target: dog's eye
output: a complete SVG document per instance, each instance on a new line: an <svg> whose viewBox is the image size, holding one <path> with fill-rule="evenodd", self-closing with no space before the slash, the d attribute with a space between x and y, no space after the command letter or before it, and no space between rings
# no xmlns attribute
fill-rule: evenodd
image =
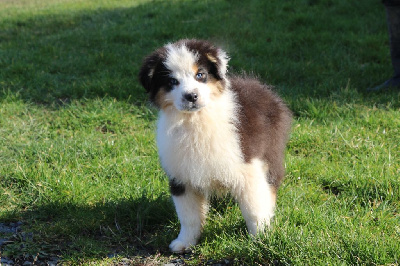
<svg viewBox="0 0 400 266"><path fill-rule="evenodd" d="M179 81L178 80L174 78L170 78L168 82L170 86L174 86L179 85Z"/></svg>
<svg viewBox="0 0 400 266"><path fill-rule="evenodd" d="M197 73L195 77L196 79L196 80L200 81L205 82L207 77L206 73L198 72L200 73Z"/></svg>

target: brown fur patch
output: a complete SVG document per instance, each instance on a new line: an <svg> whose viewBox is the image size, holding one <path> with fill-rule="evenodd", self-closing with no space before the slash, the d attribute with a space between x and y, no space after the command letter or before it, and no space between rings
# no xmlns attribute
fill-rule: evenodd
<svg viewBox="0 0 400 266"><path fill-rule="evenodd" d="M168 93L164 88L160 88L160 89L155 96L154 101L157 107L164 110L168 108L168 107L173 105L173 103L169 101L166 100L166 94Z"/></svg>
<svg viewBox="0 0 400 266"><path fill-rule="evenodd" d="M219 80L218 80L211 74L210 74L207 81L208 86L212 89L213 95L219 95L224 91L224 87L223 83Z"/></svg>
<svg viewBox="0 0 400 266"><path fill-rule="evenodd" d="M196 64L195 63L192 67L193 72L196 73L199 71L199 66Z"/></svg>
<svg viewBox="0 0 400 266"><path fill-rule="evenodd" d="M236 93L239 106L238 114L240 123L238 126L240 137L242 150L246 162L250 162L252 158L259 158L267 162L269 166L268 182L277 190L284 176L284 152L288 137L291 125L292 117L290 110L274 92L272 92L268 86L261 84L257 79L233 77L231 80L231 89Z"/></svg>

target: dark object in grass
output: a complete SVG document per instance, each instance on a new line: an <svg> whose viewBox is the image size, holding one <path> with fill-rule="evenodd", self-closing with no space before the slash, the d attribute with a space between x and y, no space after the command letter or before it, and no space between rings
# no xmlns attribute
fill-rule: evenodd
<svg viewBox="0 0 400 266"><path fill-rule="evenodd" d="M385 5L387 16L387 22L389 34L390 46L391 59L394 72L393 77L381 84L375 87L368 89L368 91L375 92L384 91L392 89L400 89L400 0L384 0L383 3Z"/></svg>

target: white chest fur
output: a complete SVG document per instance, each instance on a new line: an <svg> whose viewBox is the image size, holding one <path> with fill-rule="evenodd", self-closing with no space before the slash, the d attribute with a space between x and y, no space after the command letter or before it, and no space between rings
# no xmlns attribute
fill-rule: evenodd
<svg viewBox="0 0 400 266"><path fill-rule="evenodd" d="M235 98L232 92L228 90L221 95L201 110L193 113L184 113L173 110L164 110L160 111L157 129L157 140L158 150L162 166L169 176L177 179L184 183L200 189L211 189L216 185L221 185L225 187L235 187L241 182L243 178L240 170L243 165L243 156L240 147L240 142L236 127L237 122Z"/></svg>

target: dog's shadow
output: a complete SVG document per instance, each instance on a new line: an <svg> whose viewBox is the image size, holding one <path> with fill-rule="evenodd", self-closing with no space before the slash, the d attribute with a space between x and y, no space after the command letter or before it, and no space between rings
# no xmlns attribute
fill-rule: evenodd
<svg viewBox="0 0 400 266"><path fill-rule="evenodd" d="M130 258L139 257L151 257L160 254L171 256L168 245L178 235L180 227L171 198L168 193L163 193L155 198L144 193L140 197L102 203L98 203L94 205L82 205L71 203L51 203L34 208L28 211L21 212L3 213L2 221L14 221L18 218L22 225L14 235L7 237L6 243L1 246L2 250L17 262L23 260L28 261L38 259L42 261L49 261L55 257L62 258L74 257L84 261L97 258L101 259L112 256L121 256ZM200 242L206 241L212 241L220 234L246 234L246 227L241 215L237 215L238 208L232 197L210 199L210 209L208 217ZM231 219L224 219L225 216L231 216Z"/></svg>
<svg viewBox="0 0 400 266"><path fill-rule="evenodd" d="M168 244L176 235L178 229L176 225L177 219L171 198L166 192L154 197L144 194L140 197L87 205L83 205L72 203L60 203L54 202L34 208L28 211L3 213L1 221L20 221L22 225L16 234L8 236L1 249L17 261L24 255L27 262L38 256L41 261L46 261L53 257L59 257L66 258L73 255L84 261L88 259L109 257L118 255L130 257L141 256L151 256L157 253L169 253Z"/></svg>

